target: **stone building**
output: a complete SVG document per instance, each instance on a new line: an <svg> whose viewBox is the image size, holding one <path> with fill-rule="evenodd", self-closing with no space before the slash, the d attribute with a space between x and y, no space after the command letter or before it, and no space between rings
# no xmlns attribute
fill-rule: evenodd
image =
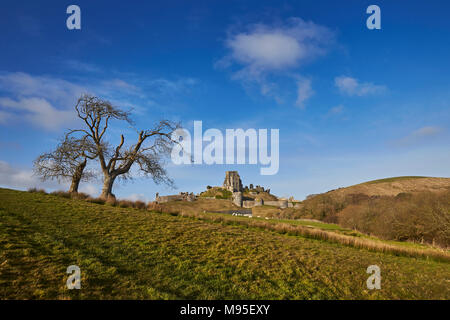
<svg viewBox="0 0 450 320"><path fill-rule="evenodd" d="M241 192L243 191L243 187L242 182L239 175L237 171L226 171L226 176L222 187L232 192Z"/></svg>
<svg viewBox="0 0 450 320"><path fill-rule="evenodd" d="M156 193L155 202L158 203L163 203L171 201L193 201L197 198L196 197L191 191L191 193L185 192L181 192L177 195L174 195L160 196L159 193Z"/></svg>
<svg viewBox="0 0 450 320"><path fill-rule="evenodd" d="M243 203L242 192L233 192L232 196L232 200L233 204L234 204L239 207L242 207Z"/></svg>

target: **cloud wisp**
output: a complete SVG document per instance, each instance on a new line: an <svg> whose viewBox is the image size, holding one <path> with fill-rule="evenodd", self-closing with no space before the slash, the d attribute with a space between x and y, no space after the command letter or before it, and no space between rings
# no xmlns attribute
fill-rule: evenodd
<svg viewBox="0 0 450 320"><path fill-rule="evenodd" d="M26 122L34 127L48 131L56 131L73 125L77 120L74 109L77 99L83 94L87 93L97 95L125 108L130 108L143 115L146 107L156 105L155 100L164 99L174 96L179 96L189 91L198 84L198 80L193 78L179 78L175 80L170 80L161 78L155 79L139 79L132 82L121 78L114 78L105 80L89 77L83 79L83 85L77 84L81 81L73 82L50 76L33 75L22 72L0 72L0 124L5 125L9 124Z"/></svg>
<svg viewBox="0 0 450 320"><path fill-rule="evenodd" d="M2 95L0 98L0 123L2 118L17 122L25 121L39 128L50 131L55 131L74 122L76 118L74 114L73 104L79 96L87 91L84 87L65 80L46 76L33 76L29 74L21 72L13 73L0 73L0 92Z"/></svg>
<svg viewBox="0 0 450 320"><path fill-rule="evenodd" d="M406 136L400 139L396 140L393 144L397 146L403 147L410 146L430 141L431 139L436 138L444 131L441 127L433 126L424 126L412 132Z"/></svg>
<svg viewBox="0 0 450 320"><path fill-rule="evenodd" d="M314 92L312 88L311 81L310 79L300 79L297 83L297 99L295 105L301 109L305 108L305 101L311 97L314 93Z"/></svg>
<svg viewBox="0 0 450 320"><path fill-rule="evenodd" d="M360 82L358 79L347 76L340 76L335 78L335 86L339 89L340 93L345 95L352 96L363 96L379 94L386 92L387 90L386 86L382 85L376 85L372 83L368 82Z"/></svg>
<svg viewBox="0 0 450 320"><path fill-rule="evenodd" d="M29 122L47 130L52 131L58 130L62 125L73 123L76 118L74 110L61 110L57 109L50 103L46 100L41 98L22 98L15 100L8 98L0 98L0 106L12 111L10 113L6 112L3 112L6 118L22 117ZM1 120L1 112L0 114L0 122Z"/></svg>

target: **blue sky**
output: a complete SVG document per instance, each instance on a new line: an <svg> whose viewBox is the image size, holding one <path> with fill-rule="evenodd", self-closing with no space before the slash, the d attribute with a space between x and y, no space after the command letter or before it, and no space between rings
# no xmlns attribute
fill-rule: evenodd
<svg viewBox="0 0 450 320"><path fill-rule="evenodd" d="M449 126L450 120L450 32L449 5L447 1L240 1L149 1L136 3L103 1L19 1L1 1L0 27L0 186L22 189L40 185L50 190L64 188L53 182L42 183L31 174L32 162L40 153L50 150L66 129L77 125L73 112L74 103L81 93L88 92L101 96L124 108L133 108L137 128L147 128L162 117L180 122L191 131L194 119L203 121L204 130L211 128L276 128L280 130L280 168L278 174L271 176L259 175L260 165L203 165L177 166L169 163L168 170L179 190L172 190L142 178L116 186L114 192L118 197L153 200L155 192L166 194L182 191L200 192L208 185L221 185L225 170L238 170L245 185L252 183L268 187L279 196L293 196L301 200L307 195L378 178L403 175L450 176ZM67 30L66 25L66 7L74 3L81 8L81 30ZM381 8L381 30L368 30L366 8L374 3ZM128 141L133 141L133 130L118 124L108 137L114 142L120 132L126 132ZM97 193L99 182L83 184L83 191Z"/></svg>

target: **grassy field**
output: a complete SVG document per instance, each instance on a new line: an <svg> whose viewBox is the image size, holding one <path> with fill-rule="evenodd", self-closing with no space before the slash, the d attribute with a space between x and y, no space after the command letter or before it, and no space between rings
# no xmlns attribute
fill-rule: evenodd
<svg viewBox="0 0 450 320"><path fill-rule="evenodd" d="M0 189L0 299L251 299L450 299L450 263L433 259L415 258L361 249L333 242L280 233L243 224L228 224L217 221L185 217L181 215L115 207L43 194ZM81 290L68 290L65 285L67 277L66 268L70 265L79 265L82 275ZM381 268L381 290L367 290L367 266L376 264Z"/></svg>

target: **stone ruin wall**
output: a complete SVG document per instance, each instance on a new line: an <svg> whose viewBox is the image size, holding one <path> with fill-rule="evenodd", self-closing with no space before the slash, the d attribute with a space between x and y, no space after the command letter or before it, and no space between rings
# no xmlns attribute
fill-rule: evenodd
<svg viewBox="0 0 450 320"><path fill-rule="evenodd" d="M180 192L180 194L176 195L159 196L159 193L156 194L155 201L157 203L163 203L171 201L194 201L196 198L194 194L192 193L184 192Z"/></svg>

